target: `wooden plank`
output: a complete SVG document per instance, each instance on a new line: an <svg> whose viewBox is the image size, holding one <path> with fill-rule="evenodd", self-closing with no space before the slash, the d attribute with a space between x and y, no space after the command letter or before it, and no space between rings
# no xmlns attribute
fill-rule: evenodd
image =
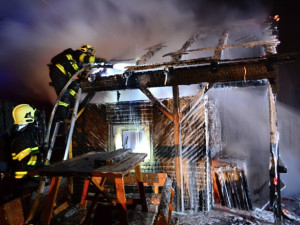
<svg viewBox="0 0 300 225"><path fill-rule="evenodd" d="M149 186L164 186L165 181L167 177L167 174L165 173L143 173L142 176L142 178L144 185ZM129 173L127 177L126 175L124 178L124 181L125 185L134 185L136 184L136 180L135 175L134 173Z"/></svg>
<svg viewBox="0 0 300 225"><path fill-rule="evenodd" d="M128 174L134 167L145 159L147 155L146 153L132 153L126 157L122 160L112 165L106 166L99 168L93 172L93 175L101 176L102 172L106 174L106 176L117 177L122 177Z"/></svg>
<svg viewBox="0 0 300 225"><path fill-rule="evenodd" d="M53 211L53 215L57 215L66 209L70 206L71 206L71 203L68 201L67 201L63 203L58 207L54 210Z"/></svg>
<svg viewBox="0 0 300 225"><path fill-rule="evenodd" d="M108 156L104 159L95 159L94 162L96 167L100 167L105 165L109 165L115 163L119 161L128 155L132 152L132 149L124 149L122 150L117 150L112 152L108 152L112 155L110 157Z"/></svg>
<svg viewBox="0 0 300 225"><path fill-rule="evenodd" d="M91 176L100 177L104 176L109 177L122 177L128 174L134 167L145 159L147 155L146 153L131 153L121 160L115 163L108 165L100 166L102 167L95 166L95 160L103 159L108 160L107 156L111 153L103 152L99 152L97 153L89 153L61 162L59 162L43 168L39 170L39 174L43 176Z"/></svg>
<svg viewBox="0 0 300 225"><path fill-rule="evenodd" d="M170 213L169 212L170 208L169 205L172 204L174 194L172 190L172 183L170 179L168 177L163 188L163 189L159 206L157 215L156 216L154 223L154 225L167 225L169 220Z"/></svg>

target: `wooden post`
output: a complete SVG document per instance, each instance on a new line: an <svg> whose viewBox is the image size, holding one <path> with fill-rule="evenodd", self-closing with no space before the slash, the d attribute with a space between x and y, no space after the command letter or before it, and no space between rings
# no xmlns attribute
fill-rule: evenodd
<svg viewBox="0 0 300 225"><path fill-rule="evenodd" d="M142 211L147 212L148 212L148 208L147 204L145 191L144 186L142 175L141 169L140 165L137 165L135 168L135 176L137 181L139 193L140 193L140 198L142 206Z"/></svg>
<svg viewBox="0 0 300 225"><path fill-rule="evenodd" d="M174 137L175 157L175 175L177 184L176 191L177 197L176 206L176 210L179 211L183 212L184 210L184 203L183 199L184 195L183 188L182 165L182 154L181 133L180 119L179 102L179 90L178 86L173 86L173 105L174 125Z"/></svg>
<svg viewBox="0 0 300 225"><path fill-rule="evenodd" d="M43 225L47 225L50 224L50 223L52 216L54 204L56 203L56 199L59 187L61 180L62 177L52 177L52 178L48 195L46 202L44 211L42 217L42 223Z"/></svg>
<svg viewBox="0 0 300 225"><path fill-rule="evenodd" d="M208 97L206 94L204 98L205 104L205 124L206 142L206 196L206 203L207 207L206 210L209 211L211 210L212 204L212 188L211 181L212 183L211 164L211 156L209 140L210 139L209 132L209 117L208 119L209 112Z"/></svg>
<svg viewBox="0 0 300 225"><path fill-rule="evenodd" d="M270 206L273 211L276 225L281 225L282 223L281 201L280 178L278 170L279 156L279 134L277 130L277 124L275 100L270 83L269 86L269 95L270 129L270 154L271 154L269 171L270 177Z"/></svg>
<svg viewBox="0 0 300 225"><path fill-rule="evenodd" d="M118 206L120 210L120 214L121 224L123 225L127 225L128 223L127 209L126 204L125 190L124 186L124 182L123 177L119 178L115 178L115 182L117 195L118 202L117 206Z"/></svg>

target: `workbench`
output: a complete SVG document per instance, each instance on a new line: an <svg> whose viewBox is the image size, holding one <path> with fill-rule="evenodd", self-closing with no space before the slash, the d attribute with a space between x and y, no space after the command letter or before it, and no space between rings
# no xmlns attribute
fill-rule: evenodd
<svg viewBox="0 0 300 225"><path fill-rule="evenodd" d="M56 199L61 177L83 177L89 180L96 186L101 193L105 195L104 184L106 178L109 177L114 178L116 189L117 200L112 204L116 204L120 210L120 219L122 225L127 225L128 222L124 182L123 177L127 175L134 168L141 201L143 211L148 211L140 164L146 158L147 154L143 153L132 153L131 150L118 150L113 152L90 152L68 160L55 163L45 167L36 172L41 176L52 177L51 180L50 187L42 217L42 224L46 225L50 224ZM95 178L101 178L100 184L95 182Z"/></svg>

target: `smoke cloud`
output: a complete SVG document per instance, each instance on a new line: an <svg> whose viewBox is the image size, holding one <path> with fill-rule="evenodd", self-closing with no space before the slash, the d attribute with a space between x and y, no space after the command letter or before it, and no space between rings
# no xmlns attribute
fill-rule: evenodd
<svg viewBox="0 0 300 225"><path fill-rule="evenodd" d="M221 139L223 148L219 155L220 158L240 161L246 161L247 177L249 182L252 198L257 206L263 206L268 200L268 183L269 177L268 172L269 168L270 146L270 130L268 92L267 86L237 88L232 86L224 88L213 88L208 91L208 96L213 99L220 115L222 135ZM299 181L296 179L299 175L300 167L299 163L300 153L299 149L300 143L300 136L299 132L300 122L300 112L289 106L278 101L276 102L279 137L279 148L280 158L287 168L287 173L281 174L281 178L285 186L282 193L282 197L293 197L299 193Z"/></svg>
<svg viewBox="0 0 300 225"><path fill-rule="evenodd" d="M10 1L1 1L0 18L0 46L2 52L0 56L0 93L2 98L30 103L34 102L54 104L56 97L53 88L49 87L50 77L49 79L47 64L54 55L69 47L75 49L84 43L90 43L95 47L97 55L109 59L120 59L135 58L145 53L144 49L160 42L165 42L175 37L184 37L181 42L177 40L175 50L179 49L186 39L184 39L196 31L199 24L221 23L239 17L265 15L265 6L257 1L249 1L239 2L232 1L233 5L226 5L217 1L172 1L168 0L160 1L156 0L150 1L127 0L101 1L91 0L87 1L75 0L47 0L25 2L21 0L14 0Z"/></svg>
<svg viewBox="0 0 300 225"><path fill-rule="evenodd" d="M300 123L300 112L284 104L279 102L277 105L278 117L278 126L280 134L280 140L279 144L281 159L285 164L287 168L287 173L280 176L286 185L286 187L283 191L283 195L290 197L294 196L299 193L299 181L295 178L299 177L300 166L299 162L300 154L299 148L300 144L300 135L299 131Z"/></svg>
<svg viewBox="0 0 300 225"><path fill-rule="evenodd" d="M268 200L269 165L270 149L270 128L268 103L267 86L249 87L238 88L233 86L222 88L213 88L208 91L209 98L213 99L220 115L221 125L221 139L223 148L219 155L222 160L236 161L240 167L246 166L246 170L250 193L253 205L260 208L264 206Z"/></svg>
<svg viewBox="0 0 300 225"><path fill-rule="evenodd" d="M33 1L29 3L19 0L2 2L0 13L1 47L2 53L0 57L1 67L1 96L11 95L25 100L32 99L39 101L54 101L56 97L54 92L48 83L50 80L48 74L47 64L54 55L69 47L76 49L83 43L89 43L94 46L97 55L108 59L119 58L136 58L144 48L160 42L179 32L190 34L195 27L193 14L188 11L183 12L178 7L170 1L148 1L144 2L131 0L125 2L120 0L112 1L82 1L78 0L50 1Z"/></svg>

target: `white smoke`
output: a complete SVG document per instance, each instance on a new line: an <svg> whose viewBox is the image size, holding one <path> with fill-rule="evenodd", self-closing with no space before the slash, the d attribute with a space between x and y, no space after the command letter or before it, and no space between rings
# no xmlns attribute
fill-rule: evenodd
<svg viewBox="0 0 300 225"><path fill-rule="evenodd" d="M282 161L284 162L287 168L287 173L281 175L282 180L286 185L286 189L283 190L283 195L290 197L294 195L299 194L299 187L300 183L297 177L299 177L300 165L299 160L300 156L300 152L299 148L300 144L300 135L299 131L300 123L300 112L282 103L277 103L278 119L278 124L280 135L279 149Z"/></svg>
<svg viewBox="0 0 300 225"><path fill-rule="evenodd" d="M95 47L97 55L109 59L135 58L145 53L145 48L161 42L166 42L175 37L188 37L196 31L199 23L205 24L216 23L221 24L243 16L254 17L266 15L264 6L255 1L246 1L236 6L222 4L215 1L177 1L166 0L162 1L156 0L149 1L127 0L100 1L92 0L87 1L77 0L51 0L32 1L13 0L9 1L1 1L0 16L0 42L1 52L0 59L1 97L14 97L19 101L54 102L56 98L53 88L49 87L49 80L47 64L54 55L67 48L77 48L84 43L90 43ZM187 39L175 43L174 50L178 50Z"/></svg>
<svg viewBox="0 0 300 225"><path fill-rule="evenodd" d="M137 58L145 48L165 40L178 32L190 34L195 26L193 15L190 11L183 12L177 6L170 1L137 1L133 0L125 1L118 0L112 1L89 1L73 0L37 1L25 2L21 0L14 1L2 1L0 13L1 47L2 52L0 56L2 85L14 87L9 90L10 94L24 99L29 98L41 101L54 101L56 97L54 90L50 87L47 64L54 55L67 48L77 49L82 43L89 43L94 46L97 55L108 59L119 58Z"/></svg>
<svg viewBox="0 0 300 225"><path fill-rule="evenodd" d="M268 200L269 163L270 151L270 128L268 103L267 86L252 86L240 88L236 87L213 88L208 91L208 95L210 99L213 99L220 115L221 123L221 139L223 148L219 155L221 159L226 159L232 161L240 161L246 163L246 170L252 202L255 207L262 207Z"/></svg>

